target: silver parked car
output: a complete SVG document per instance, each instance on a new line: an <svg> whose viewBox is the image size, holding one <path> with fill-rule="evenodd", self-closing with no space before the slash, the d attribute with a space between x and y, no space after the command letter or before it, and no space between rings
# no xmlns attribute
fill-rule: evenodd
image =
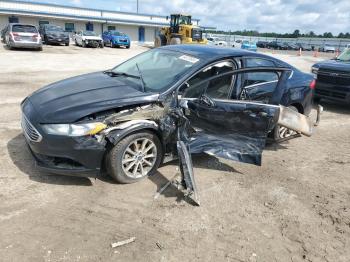
<svg viewBox="0 0 350 262"><path fill-rule="evenodd" d="M30 48L37 49L41 51L42 49L42 40L40 35L37 29L34 25L14 23L10 24L6 27L5 28L3 32L3 41L10 49L15 48Z"/></svg>

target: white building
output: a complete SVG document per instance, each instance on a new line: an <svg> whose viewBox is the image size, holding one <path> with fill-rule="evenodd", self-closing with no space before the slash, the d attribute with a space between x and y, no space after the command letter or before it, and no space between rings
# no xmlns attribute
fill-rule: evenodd
<svg viewBox="0 0 350 262"><path fill-rule="evenodd" d="M82 30L94 31L99 34L108 30L117 30L128 34L132 41L147 42L153 42L156 34L161 26L169 25L169 18L166 16L147 14L121 12L82 8L52 4L48 4L20 1L4 1L0 0L0 30L5 27L8 23L24 23L38 26L41 24L53 24L58 25L70 32ZM193 23L198 25L199 20L193 19Z"/></svg>

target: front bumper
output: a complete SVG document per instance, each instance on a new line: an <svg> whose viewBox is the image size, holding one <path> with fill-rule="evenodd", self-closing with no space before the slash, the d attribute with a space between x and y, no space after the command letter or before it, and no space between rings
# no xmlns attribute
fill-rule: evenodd
<svg viewBox="0 0 350 262"><path fill-rule="evenodd" d="M105 148L100 144L94 143L94 138L87 137L77 139L79 141L74 141L67 137L57 136L57 138L53 138L53 136L49 136L43 135L42 141L38 142L32 142L25 136L28 145L32 154L36 161L37 167L42 170L51 173L65 175L95 177L99 174L102 161L105 152Z"/></svg>
<svg viewBox="0 0 350 262"><path fill-rule="evenodd" d="M62 44L69 43L69 38L52 37L50 37L49 35L47 38L47 42L50 43Z"/></svg>
<svg viewBox="0 0 350 262"><path fill-rule="evenodd" d="M246 47L248 48L242 47L242 49L254 52L257 52L257 48L252 48L248 47L250 48Z"/></svg>
<svg viewBox="0 0 350 262"><path fill-rule="evenodd" d="M99 142L95 136L72 137L46 134L39 124L40 120L35 112L33 107L27 99L22 105L22 113L26 116L22 120L22 128L27 143L36 161L38 168L47 172L57 174L75 176L95 177L99 174L103 158L106 150L104 141ZM38 132L41 139L33 139L38 137L32 132ZM28 120L27 124L23 123L24 119ZM28 121L29 123L32 128L28 128Z"/></svg>
<svg viewBox="0 0 350 262"><path fill-rule="evenodd" d="M350 104L350 84L349 86L345 86L320 82L316 82L315 94L315 98L321 99L322 98L340 102Z"/></svg>
<svg viewBox="0 0 350 262"><path fill-rule="evenodd" d="M113 44L115 45L124 46L130 46L130 41L125 41L117 40L113 40Z"/></svg>
<svg viewBox="0 0 350 262"><path fill-rule="evenodd" d="M104 42L97 40L84 40L84 41L87 47L88 46L96 48L104 44L102 43Z"/></svg>
<svg viewBox="0 0 350 262"><path fill-rule="evenodd" d="M61 159L56 157L52 157L39 154L34 152L31 147L27 141L28 148L35 160L36 166L38 169L49 174L54 174L71 176L82 177L97 177L99 173L99 169L89 169L82 167L77 166L76 164L69 159Z"/></svg>

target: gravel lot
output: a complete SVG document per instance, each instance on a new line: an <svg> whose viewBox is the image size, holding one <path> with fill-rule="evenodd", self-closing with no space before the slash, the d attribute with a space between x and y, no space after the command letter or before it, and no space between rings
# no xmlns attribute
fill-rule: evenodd
<svg viewBox="0 0 350 262"><path fill-rule="evenodd" d="M176 173L176 162L166 165L154 176L132 185L118 185L106 176L96 180L59 176L49 176L36 170L33 160L25 145L20 128L20 101L32 92L44 85L64 78L84 73L107 69L146 49L135 45L130 49L85 49L78 47L45 46L43 52L19 50L14 52L0 47L0 106L1 110L0 119L0 261L230 261L327 261L350 262L350 106L322 102L325 109L321 124L312 138L303 137L268 147L263 156L263 165L259 167L205 156L194 156L195 173L201 197L202 207L194 207L183 201L181 193L171 187L155 201L152 196ZM277 53L273 55L286 61L307 72L312 64L322 58ZM112 250L110 243L126 239L135 236L137 241Z"/></svg>

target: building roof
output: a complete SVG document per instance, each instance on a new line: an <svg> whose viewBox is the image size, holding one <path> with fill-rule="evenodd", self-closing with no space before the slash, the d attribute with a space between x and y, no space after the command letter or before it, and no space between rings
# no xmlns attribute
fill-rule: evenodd
<svg viewBox="0 0 350 262"><path fill-rule="evenodd" d="M87 20L92 22L109 23L134 24L138 25L161 26L168 25L169 23L168 16L164 16L153 14L149 14L126 12L113 11L107 10L76 7L66 5L62 5L42 3L35 2L0 0L0 14L18 15L43 17L74 20ZM192 19L198 23L199 19Z"/></svg>

